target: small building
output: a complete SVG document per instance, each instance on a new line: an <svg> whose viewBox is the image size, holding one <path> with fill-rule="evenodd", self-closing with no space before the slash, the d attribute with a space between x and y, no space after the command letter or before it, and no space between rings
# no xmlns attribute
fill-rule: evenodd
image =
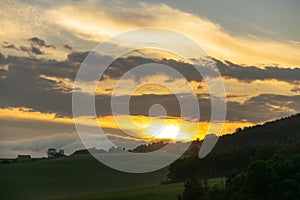
<svg viewBox="0 0 300 200"><path fill-rule="evenodd" d="M21 162L30 161L32 160L31 155L18 155L17 157L17 161Z"/></svg>
<svg viewBox="0 0 300 200"><path fill-rule="evenodd" d="M64 150L62 149L60 149L58 153L59 155L64 156Z"/></svg>
<svg viewBox="0 0 300 200"><path fill-rule="evenodd" d="M60 157L65 156L64 154L64 150L60 149L57 153L57 150L54 148L49 148L47 151L48 158Z"/></svg>
<svg viewBox="0 0 300 200"><path fill-rule="evenodd" d="M56 156L57 152L55 148L50 148L47 150L47 154L48 158L51 158Z"/></svg>

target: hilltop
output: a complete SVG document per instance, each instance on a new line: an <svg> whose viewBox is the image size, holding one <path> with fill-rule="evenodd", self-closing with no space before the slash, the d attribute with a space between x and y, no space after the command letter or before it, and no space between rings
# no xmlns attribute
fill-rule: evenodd
<svg viewBox="0 0 300 200"><path fill-rule="evenodd" d="M237 129L235 133L227 135L221 136L218 142L213 151L214 152L218 152L223 151L227 149L231 149L242 146L249 145L257 145L267 143L279 143L283 144L292 143L296 142L300 140L300 114L296 114L291 116L264 123L264 124L260 125L256 125L251 127L247 127L242 129L241 128Z"/></svg>
<svg viewBox="0 0 300 200"><path fill-rule="evenodd" d="M201 178L209 178L229 176L246 168L252 160L266 160L270 158L276 153L293 154L300 152L300 114L295 115L251 127L249 127L242 129L237 129L235 133L228 135L221 136L214 148L204 159L198 159L198 151L203 141L193 142L186 154L187 156L181 158L170 165L168 177L170 182L178 182L186 180L191 177L197 176Z"/></svg>

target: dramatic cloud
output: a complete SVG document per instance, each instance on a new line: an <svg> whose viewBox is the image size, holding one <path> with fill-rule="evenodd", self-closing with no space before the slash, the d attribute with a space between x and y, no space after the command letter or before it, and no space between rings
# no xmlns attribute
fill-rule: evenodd
<svg viewBox="0 0 300 200"><path fill-rule="evenodd" d="M298 57L300 53L300 46L295 42L282 42L250 35L237 36L229 34L222 26L211 21L201 16L189 13L176 9L165 4L134 3L129 6L124 3L115 4L113 10L105 4L90 3L89 5L78 3L70 3L66 5L57 4L49 8L15 1L3 3L1 7L2 18L0 25L3 29L0 33L0 37L15 44L26 38L43 38L48 41L61 47L62 41L72 44L76 43L84 50L90 49L103 40L118 33L142 27L162 27L183 33L190 37L203 46L206 51L212 56L221 59L229 60L235 63L242 63L261 67L267 65L274 63L284 67L292 68L300 65ZM62 59L67 53L57 50L50 55Z"/></svg>
<svg viewBox="0 0 300 200"><path fill-rule="evenodd" d="M73 49L70 45L66 44L63 44L63 48L68 49L66 50L72 51Z"/></svg>
<svg viewBox="0 0 300 200"><path fill-rule="evenodd" d="M224 62L216 59L213 59L220 72L223 77L236 79L240 81L251 82L257 80L270 80L274 79L280 81L285 81L291 83L300 81L300 68L281 68L268 66L262 69L258 67L252 66L238 65L228 61ZM127 57L122 57L114 61L106 71L104 75L114 79L119 79L123 74L137 66L149 63L160 63L169 66L178 71L188 80L201 81L202 77L197 72L191 64L171 59L156 59L146 58L139 56L131 56ZM6 62L17 63L23 63L34 62L38 65L40 74L57 77L74 79L81 63L90 52L73 52L68 55L68 60L60 61L40 59L41 60L24 57L9 56L6 60ZM210 71L208 68L205 73L210 76ZM2 56L0 59L3 63L5 59L2 54ZM149 76L158 72L154 71ZM100 55L96 55L101 59L102 59ZM26 48L25 50L31 50Z"/></svg>
<svg viewBox="0 0 300 200"><path fill-rule="evenodd" d="M7 61L4 55L0 52L0 64L6 64L7 62Z"/></svg>
<svg viewBox="0 0 300 200"><path fill-rule="evenodd" d="M0 59L1 63L7 63L9 69L1 69L0 80L0 89L5 92L1 95L0 105L2 108L11 107L22 107L31 108L34 110L47 113L55 113L59 116L72 116L71 102L72 98L73 82L81 62L89 52L77 52L69 54L68 59L64 61L59 61L24 57L10 56L6 58L0 54ZM268 67L261 69L254 67L239 66L229 62L224 63L215 59L215 61L221 73L225 78L225 85L228 89L228 115L227 120L236 121L241 117L246 120L252 122L258 122L274 118L279 112L282 117L285 114L291 114L299 111L299 108L289 102L296 102L297 88L295 84L299 81L300 73L299 69L283 69L275 67ZM134 56L120 58L113 62L106 72L102 80L103 84L107 83L112 79L114 83L126 72L136 66L150 62L161 63L172 67L184 75L191 83L195 84L194 80L202 80L199 74L195 73L194 69L190 64L168 59L151 59ZM160 89L161 94L155 93L155 88L146 87L130 100L130 112L134 115L148 115L150 106L156 103L162 104L166 108L168 115L175 116L180 116L180 110L177 99L170 93ZM110 100L110 91L105 93L104 90L113 89L114 84L110 84L109 86L97 92L96 99L96 108L98 114L104 116L111 115ZM206 90L202 89L206 84L200 83L195 86L200 87L198 98L201 112L202 120L208 121L210 117L210 101ZM290 88L290 91L282 91L279 89L277 94L275 90L270 89L273 80L285 81L285 84L277 82L286 88ZM172 80L164 79L164 76L157 76L157 70L148 75L172 84L176 84L177 77L172 77ZM280 102L271 100L277 97L281 92L289 100ZM261 95L271 96L269 101L265 97L263 105L260 99ZM126 92L117 98L121 99L126 97ZM254 108L261 114L255 115ZM273 92L273 94L260 94L264 91L266 93ZM180 93L180 85L176 86ZM264 85L267 86L262 89L258 88ZM235 100L242 97L242 101ZM253 82L253 87L248 83ZM270 80L270 83L265 80ZM153 92L151 95L149 91Z"/></svg>
<svg viewBox="0 0 300 200"><path fill-rule="evenodd" d="M108 3L91 1L88 5L82 1L48 4L32 2L6 1L0 7L1 18L0 23L0 89L1 93L0 104L0 157L9 155L14 157L20 152L36 155L44 155L48 147L64 148L69 153L82 146L76 136L72 113L72 93L76 74L82 62L96 44L121 32L144 27L162 27L184 34L199 43L208 54L205 61L211 58L221 73L227 93L227 114L223 133L231 132L237 127L251 125L300 112L300 59L300 42L279 40L252 35L235 35L218 24L202 16L176 9L166 4L148 3L134 3L128 4L121 2L113 4L113 10ZM134 74L120 83L121 92L113 94L118 101L131 96L129 107L130 113L137 124L144 123L150 120L149 110L153 104L160 104L165 108L169 120L176 124L180 120L181 112L179 102L173 92L179 94L179 98L185 98L187 83L195 90L202 120L199 124L198 136L202 138L210 125L211 105L209 91L203 79L189 62L169 52L145 50L134 51L115 60L106 70L100 80L93 80L88 74L79 80L82 85L74 90L83 97L94 92L90 90L92 84L99 84L96 93L95 104L99 123L104 127L107 134L115 143L124 146L147 141L126 135L120 131L112 119L111 96L118 80L127 72L137 66L150 63L158 63L168 66L182 74L185 79L177 75L172 76L167 73L150 68L146 77ZM208 78L214 83L215 75L205 64L203 70ZM84 124L88 130L96 129L88 121L90 113L85 113L80 118L87 119ZM125 123L120 123L123 128L133 133L137 132L135 127ZM108 60L110 57L92 52L96 59ZM128 85L138 87L133 96L129 94ZM166 87L155 85L142 85L147 82L162 82ZM158 114L152 119L156 123L162 122L163 117ZM124 44L118 40L110 45L122 48ZM120 110L119 117L121 121L128 116ZM135 36L134 42L143 42L143 37ZM180 41L173 41L170 37L170 45L180 45ZM93 75L97 73L97 68L90 67L90 71ZM186 111L192 113L193 106L187 105ZM94 142L96 135L90 135L89 139ZM189 123L197 123L190 120L183 119ZM82 102L89 106L90 102ZM173 91L166 88L173 87Z"/></svg>
<svg viewBox="0 0 300 200"><path fill-rule="evenodd" d="M5 78L7 74L7 70L0 68L0 79L3 78Z"/></svg>
<svg viewBox="0 0 300 200"><path fill-rule="evenodd" d="M27 55L33 55L31 54L36 55L43 55L43 52L38 48L33 46L29 47L21 46L15 50L18 50L23 51L27 53L29 54Z"/></svg>
<svg viewBox="0 0 300 200"><path fill-rule="evenodd" d="M6 44L1 47L8 49L13 49L18 50L18 48L13 44Z"/></svg>
<svg viewBox="0 0 300 200"><path fill-rule="evenodd" d="M38 55L42 55L43 53L39 48L35 47L31 47L31 53Z"/></svg>
<svg viewBox="0 0 300 200"><path fill-rule="evenodd" d="M246 120L255 123L273 119L279 118L283 116L286 116L300 112L300 95L290 96L270 94L261 94L251 98L243 103L232 102L228 103L228 107L227 118L233 120L233 121L238 120Z"/></svg>
<svg viewBox="0 0 300 200"><path fill-rule="evenodd" d="M300 68L283 68L267 66L266 67L262 69L254 66L241 66L228 61L224 62L214 59L216 62L216 64L222 75L229 78L233 78L237 79L241 81L251 82L255 80L266 80L275 79L280 81L295 82L299 82L300 80Z"/></svg>
<svg viewBox="0 0 300 200"><path fill-rule="evenodd" d="M122 32L142 27L163 27L180 32L189 36L203 46L211 56L221 59L226 59L238 63L244 63L248 65L269 65L273 63L279 64L282 67L295 67L300 66L300 62L298 56L300 53L300 46L289 43L284 43L254 36L235 36L231 35L219 25L200 16L178 10L164 4L136 3L127 8L125 4L116 5L113 10L104 6L94 5L90 6L82 5L71 5L58 7L47 12L54 19L55 23L63 29L67 30L83 40L99 42L104 40L109 37ZM137 36L136 41L140 40ZM76 14L80 12L80 16Z"/></svg>
<svg viewBox="0 0 300 200"><path fill-rule="evenodd" d="M18 51L22 51L28 53L28 55L44 55L44 52L40 49L43 48L50 48L55 49L55 46L52 44L45 44L47 43L43 40L39 38L35 37L31 38L29 38L28 41L30 44L30 46L19 45L21 46L17 47L15 44L11 44L5 41L3 42L4 44L2 47L5 49L9 49Z"/></svg>
<svg viewBox="0 0 300 200"><path fill-rule="evenodd" d="M46 44L46 42L42 39L35 37L31 38L29 38L28 41L30 41L32 46L36 45L40 47L52 48L55 49L55 46L52 44L48 45L50 44Z"/></svg>

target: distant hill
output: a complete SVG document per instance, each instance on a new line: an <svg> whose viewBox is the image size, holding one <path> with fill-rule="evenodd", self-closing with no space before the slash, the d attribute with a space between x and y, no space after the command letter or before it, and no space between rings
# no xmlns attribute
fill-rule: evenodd
<svg viewBox="0 0 300 200"><path fill-rule="evenodd" d="M128 150L131 152L138 153L142 153L155 151L161 148L162 148L168 144L168 143L161 141L157 142L153 142L149 144L143 144L138 146L132 150Z"/></svg>
<svg viewBox="0 0 300 200"><path fill-rule="evenodd" d="M71 154L71 156L77 155L90 154L90 152L97 153L107 153L107 151L100 149L93 148L91 149L82 149L78 150Z"/></svg>
<svg viewBox="0 0 300 200"><path fill-rule="evenodd" d="M71 154L71 156L78 155L88 154L93 153L97 154L100 153L119 153L124 151L126 150L119 147L116 147L112 146L108 151L101 149L92 148L90 149L82 149L78 150Z"/></svg>

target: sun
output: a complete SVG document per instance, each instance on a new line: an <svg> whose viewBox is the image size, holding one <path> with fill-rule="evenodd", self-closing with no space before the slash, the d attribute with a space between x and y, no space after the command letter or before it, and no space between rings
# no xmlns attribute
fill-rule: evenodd
<svg viewBox="0 0 300 200"><path fill-rule="evenodd" d="M153 136L156 138L164 139L181 140L186 140L191 139L188 135L181 132L180 131L180 127L170 124L168 125L166 125L159 130L156 135Z"/></svg>

